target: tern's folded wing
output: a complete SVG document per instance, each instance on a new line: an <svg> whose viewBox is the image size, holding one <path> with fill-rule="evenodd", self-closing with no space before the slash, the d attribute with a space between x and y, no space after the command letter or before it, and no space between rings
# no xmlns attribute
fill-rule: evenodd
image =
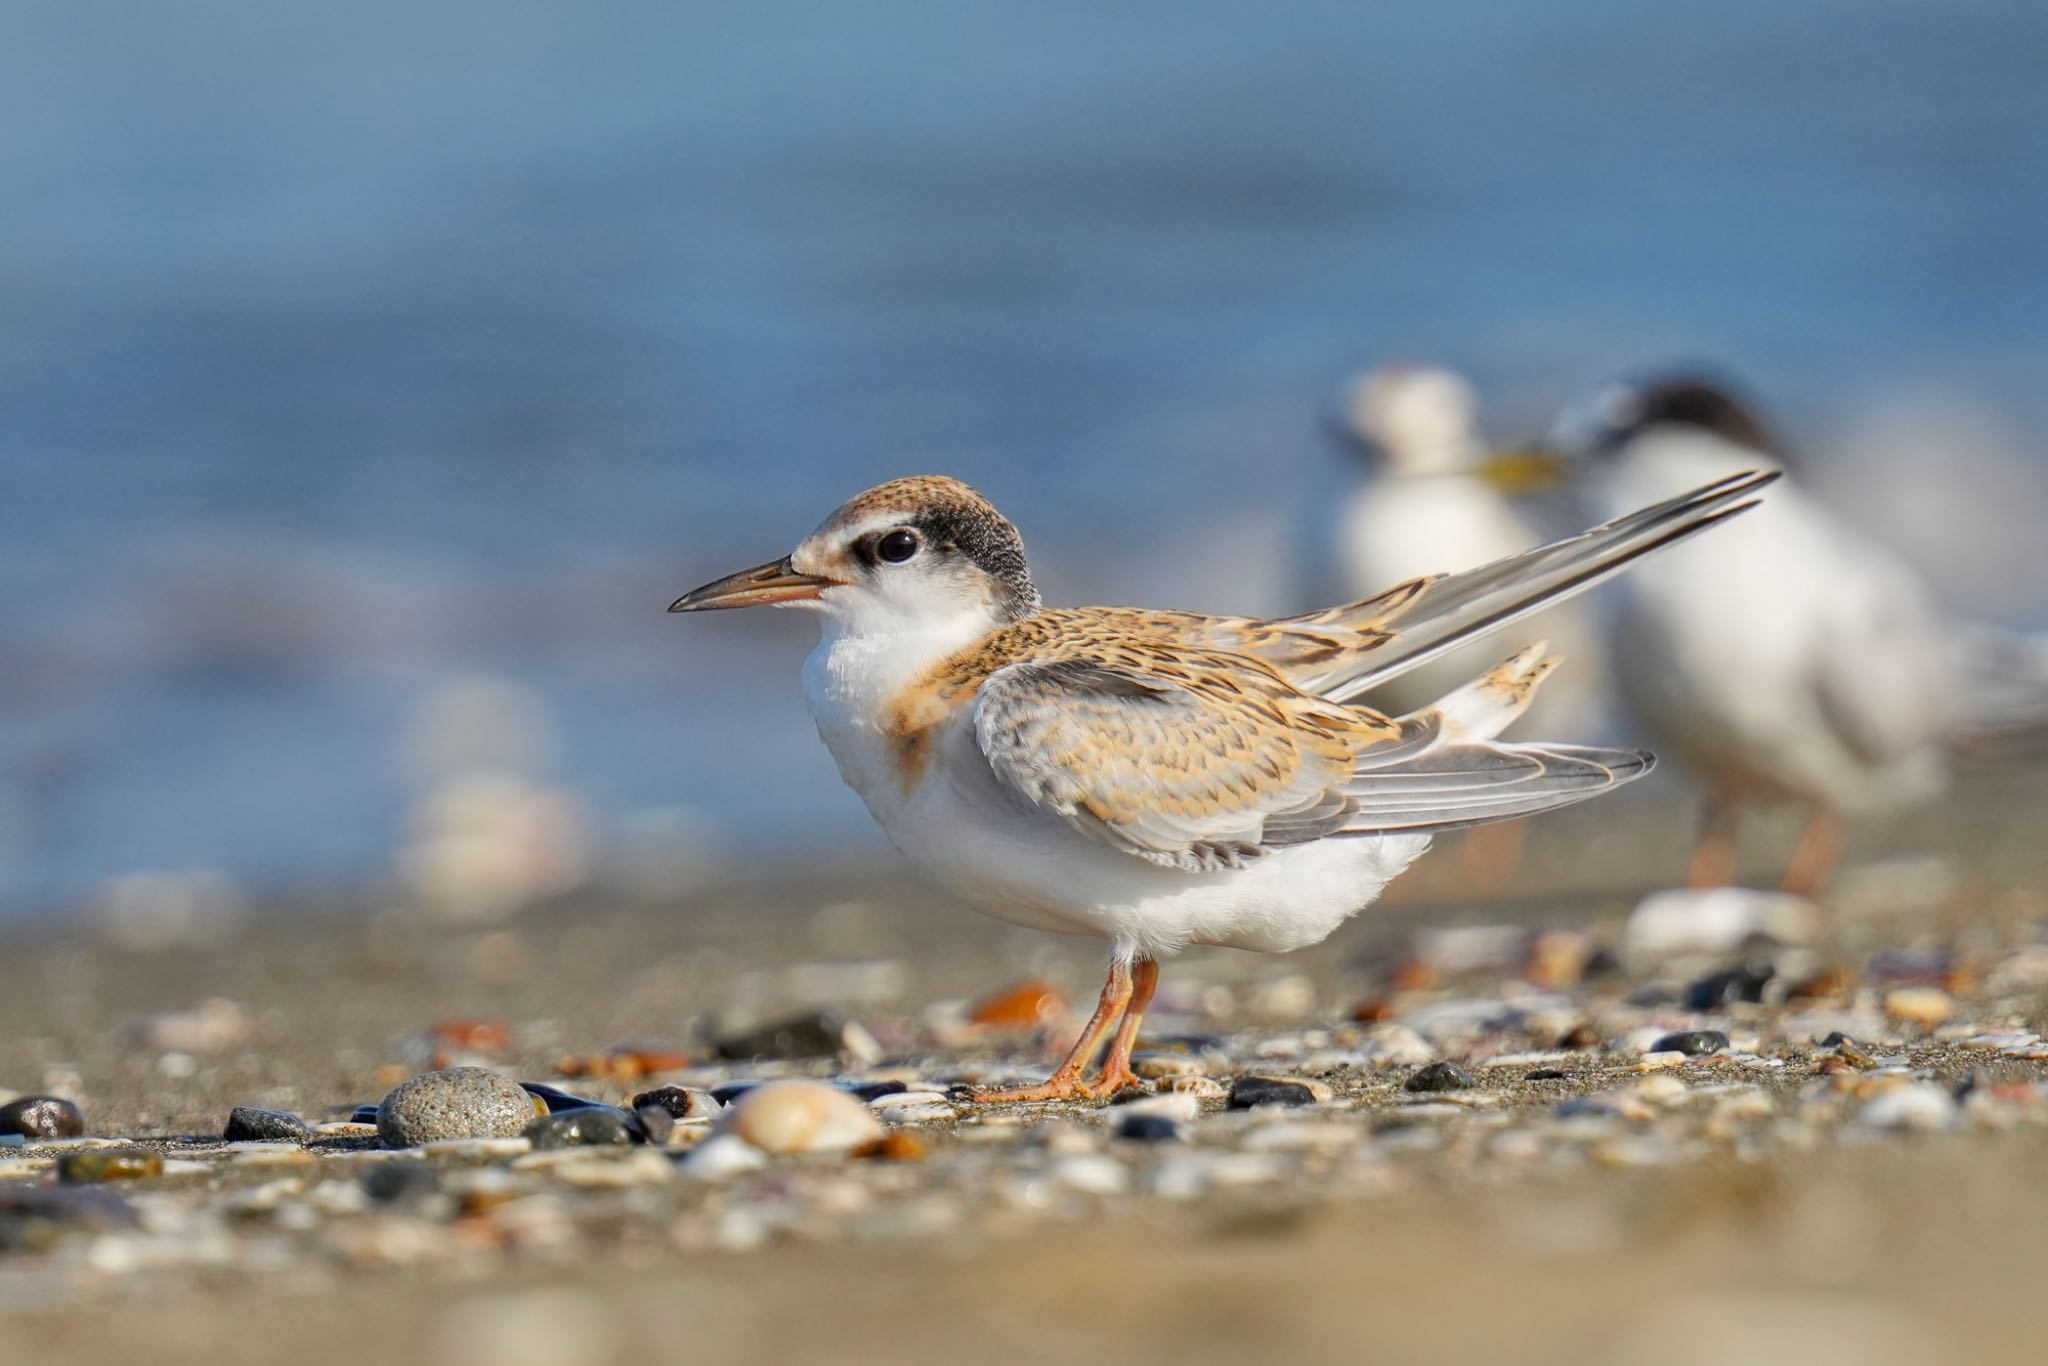
<svg viewBox="0 0 2048 1366"><path fill-rule="evenodd" d="M1525 815L1582 800L1649 770L1649 755L1564 745L1503 745L1465 734L1446 711L1434 708L1394 721L1297 692L1265 670L1208 666L1225 657L1190 662L1162 649L1155 659L1127 649L1116 662L1082 658L1013 664L993 672L978 692L974 717L976 739L998 781L1020 798L1058 817L1085 835L1135 857L1192 872L1237 867L1279 848L1325 838L1453 828Z"/></svg>

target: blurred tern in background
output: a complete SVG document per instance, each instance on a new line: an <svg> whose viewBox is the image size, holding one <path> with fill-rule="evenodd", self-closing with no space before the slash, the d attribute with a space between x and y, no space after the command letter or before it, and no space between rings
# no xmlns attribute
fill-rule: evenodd
<svg viewBox="0 0 2048 1366"><path fill-rule="evenodd" d="M1516 498L1556 479L1547 462L1492 455L1480 424L1478 395L1466 378L1448 368L1425 364L1388 364L1359 373L1342 386L1331 419L1346 449L1339 489L1319 488L1313 500L1300 575L1302 605L1360 598L1395 582L1444 569L1468 569L1512 556L1546 539L1546 530ZM1529 731L1591 739L1610 732L1602 636L1592 608L1584 598L1549 607L1514 628L1514 641L1546 640L1558 657L1572 661L1535 699L1523 721ZM1502 823L1458 836L1458 893L1484 899L1502 893L1520 867L1525 826ZM1368 701L1397 714L1424 706L1491 665L1491 645L1477 643L1392 680L1374 692Z"/></svg>
<svg viewBox="0 0 2048 1366"><path fill-rule="evenodd" d="M1347 448L1342 489L1333 497L1320 490L1310 514L1313 522L1301 575L1304 604L1356 599L1416 575L1477 567L1518 553L1545 540L1547 532L1515 498L1555 478L1547 462L1492 456L1480 425L1478 394L1462 375L1434 365L1396 364L1363 371L1342 387L1332 420ZM1528 729L1590 738L1602 728L1602 636L1591 609L1581 599L1549 607L1513 628L1513 641L1544 640L1573 666L1550 681L1521 721ZM1426 704L1493 664L1491 643L1462 648L1383 685L1369 700L1396 713Z"/></svg>
<svg viewBox="0 0 2048 1366"><path fill-rule="evenodd" d="M1738 809L1747 800L1792 800L1804 807L1805 823L1783 876L1783 889L1811 895L1825 884L1841 854L1844 818L1878 816L1928 802L1943 790L1953 749L2048 724L2048 661L2037 646L1994 629L1947 620L1921 576L1884 545L1853 530L1788 478L1758 512L1719 535L1642 566L1618 585L1609 651L1617 685L1664 749L1690 767L1704 787L1707 808L1689 872L1693 886L1723 885L1733 877ZM1609 384L1566 407L1545 444L1582 486L1593 514L1632 507L1742 470L1786 468L1784 451L1752 411L1715 382L1680 375Z"/></svg>

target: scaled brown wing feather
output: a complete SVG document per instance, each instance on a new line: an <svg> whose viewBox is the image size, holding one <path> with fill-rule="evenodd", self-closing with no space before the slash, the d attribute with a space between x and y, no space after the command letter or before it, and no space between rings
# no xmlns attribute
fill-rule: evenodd
<svg viewBox="0 0 2048 1366"><path fill-rule="evenodd" d="M976 738L996 777L1015 793L1103 843L1156 863L1195 871L1240 865L1271 846L1317 839L1341 826L1350 806L1341 789L1353 769L1355 752L1379 720L1295 694L1245 660L1236 667L1189 667L1183 652L1159 649L1147 669L1128 662L1134 650L1126 644L1121 665L1080 658L1007 665L991 674L978 693L974 718Z"/></svg>
<svg viewBox="0 0 2048 1366"><path fill-rule="evenodd" d="M1275 849L1325 838L1460 828L1575 803L1649 770L1649 755L1565 745L1506 745L1454 735L1434 708L1397 722L1298 692L1254 662L1217 656L1189 661L1183 652L1161 647L1151 669L1134 665L1128 645L1117 664L1078 658L1008 665L989 675L975 703L975 738L998 780L1019 797L1055 815L1085 835L1137 858L1193 872L1242 866Z"/></svg>

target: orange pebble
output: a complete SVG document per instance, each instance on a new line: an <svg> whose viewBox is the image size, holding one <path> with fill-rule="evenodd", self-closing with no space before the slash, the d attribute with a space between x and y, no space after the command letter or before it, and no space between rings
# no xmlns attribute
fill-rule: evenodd
<svg viewBox="0 0 2048 1366"><path fill-rule="evenodd" d="M972 1007L971 1018L976 1025L1006 1029L1029 1029L1052 1022L1065 1012L1067 1002L1063 995L1048 982L1032 979L1000 993L985 998Z"/></svg>

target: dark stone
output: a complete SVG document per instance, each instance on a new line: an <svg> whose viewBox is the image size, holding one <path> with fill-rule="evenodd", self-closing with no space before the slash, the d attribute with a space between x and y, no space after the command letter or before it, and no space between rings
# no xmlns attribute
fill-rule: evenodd
<svg viewBox="0 0 2048 1366"><path fill-rule="evenodd" d="M21 1135L28 1138L63 1138L78 1137L84 1135L84 1123L81 1111L73 1102L53 1096L25 1096L0 1106L0 1133Z"/></svg>
<svg viewBox="0 0 2048 1366"><path fill-rule="evenodd" d="M1730 1042L1724 1032L1716 1030L1696 1030L1670 1033L1657 1040L1649 1052L1677 1052L1690 1056L1703 1056L1726 1051Z"/></svg>
<svg viewBox="0 0 2048 1366"><path fill-rule="evenodd" d="M837 1056L843 1048L846 1024L836 1012L820 1010L789 1017L722 1037L715 1045L719 1057L733 1061L762 1059L795 1060Z"/></svg>
<svg viewBox="0 0 2048 1366"><path fill-rule="evenodd" d="M248 1106L237 1106L232 1109L223 1131L223 1139L230 1142L249 1141L302 1141L312 1136L311 1126L301 1117L291 1112Z"/></svg>
<svg viewBox="0 0 2048 1366"><path fill-rule="evenodd" d="M908 1089L907 1084L899 1079L847 1085L846 1090L865 1103L870 1102L882 1096L905 1093Z"/></svg>
<svg viewBox="0 0 2048 1366"><path fill-rule="evenodd" d="M708 1119L714 1117L722 1107L715 1094L698 1089L676 1086L664 1086L633 1095L629 1105L636 1112L660 1108L671 1120Z"/></svg>
<svg viewBox="0 0 2048 1366"><path fill-rule="evenodd" d="M153 1177L162 1174L164 1163L160 1154L145 1149L116 1147L75 1151L64 1154L56 1164L59 1181L74 1183L92 1183Z"/></svg>
<svg viewBox="0 0 2048 1366"><path fill-rule="evenodd" d="M1766 959L1755 959L1727 968L1688 984L1685 993L1685 1004L1688 1009L1706 1011L1737 1003L1762 1003L1766 989L1775 975L1775 965Z"/></svg>
<svg viewBox="0 0 2048 1366"><path fill-rule="evenodd" d="M1453 1062L1439 1061L1421 1068L1404 1082L1404 1090L1413 1093L1445 1092L1470 1088L1475 1084L1473 1077L1464 1069Z"/></svg>
<svg viewBox="0 0 2048 1366"><path fill-rule="evenodd" d="M379 1107L375 1104L358 1105L351 1113L349 1122L357 1124L377 1124Z"/></svg>
<svg viewBox="0 0 2048 1366"><path fill-rule="evenodd" d="M1116 1137L1143 1142L1164 1142L1178 1140L1182 1135L1181 1125L1165 1114L1141 1113L1125 1113L1117 1122L1114 1131Z"/></svg>
<svg viewBox="0 0 2048 1366"><path fill-rule="evenodd" d="M1302 1106L1315 1103L1317 1098L1312 1088L1303 1081L1253 1076L1241 1076L1233 1081L1227 1101L1228 1108L1235 1110L1264 1105Z"/></svg>
<svg viewBox="0 0 2048 1366"><path fill-rule="evenodd" d="M104 1232L133 1227L139 1219L131 1204L114 1191L87 1187L48 1186L21 1182L0 1182L0 1252L43 1250L69 1232Z"/></svg>
<svg viewBox="0 0 2048 1366"><path fill-rule="evenodd" d="M646 1141L645 1132L631 1114L610 1106L588 1106L550 1114L536 1119L527 1126L523 1133L537 1151L582 1146L624 1146Z"/></svg>
<svg viewBox="0 0 2048 1366"><path fill-rule="evenodd" d="M1855 1041L1840 1030L1830 1032L1817 1046L1824 1048L1837 1048L1845 1046L1855 1047Z"/></svg>
<svg viewBox="0 0 2048 1366"><path fill-rule="evenodd" d="M605 1107L603 1102L574 1095L541 1083L520 1082L521 1088L544 1103L548 1112L552 1114L594 1107Z"/></svg>
<svg viewBox="0 0 2048 1366"><path fill-rule="evenodd" d="M430 1195L438 1189L438 1177L427 1161L405 1159L379 1162L363 1175L361 1183L367 1195L375 1202L389 1203Z"/></svg>
<svg viewBox="0 0 2048 1366"><path fill-rule="evenodd" d="M1587 958L1581 972L1581 981L1612 979L1623 974L1623 966L1619 957L1612 949L1603 946L1595 949Z"/></svg>
<svg viewBox="0 0 2048 1366"><path fill-rule="evenodd" d="M762 1084L756 1081L745 1081L725 1084L712 1088L709 1094L721 1106L729 1106L740 1097Z"/></svg>
<svg viewBox="0 0 2048 1366"><path fill-rule="evenodd" d="M657 1104L635 1107L631 1113L640 1136L640 1141L656 1146L665 1145L673 1132L677 1122L675 1116L663 1106Z"/></svg>
<svg viewBox="0 0 2048 1366"><path fill-rule="evenodd" d="M1525 1075L1524 1080L1531 1082L1560 1080L1567 1079L1569 1074L1562 1070L1552 1068L1533 1070Z"/></svg>

